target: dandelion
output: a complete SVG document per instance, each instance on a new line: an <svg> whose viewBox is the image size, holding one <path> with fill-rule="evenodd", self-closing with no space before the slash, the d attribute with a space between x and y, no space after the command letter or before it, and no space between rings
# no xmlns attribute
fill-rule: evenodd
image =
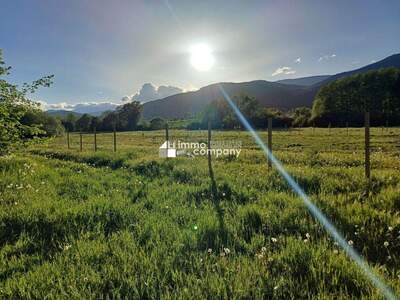
<svg viewBox="0 0 400 300"><path fill-rule="evenodd" d="M226 194L223 192L222 195L224 198Z"/></svg>
<svg viewBox="0 0 400 300"><path fill-rule="evenodd" d="M348 243L348 245L352 246L354 243L352 240L349 240Z"/></svg>
<svg viewBox="0 0 400 300"><path fill-rule="evenodd" d="M384 244L385 247L388 247L389 246L389 242L387 241L385 241Z"/></svg>
<svg viewBox="0 0 400 300"><path fill-rule="evenodd" d="M309 233L306 233L306 238L309 239L311 238L309 237L311 237Z"/></svg>
<svg viewBox="0 0 400 300"><path fill-rule="evenodd" d="M272 236L271 241L274 243L278 242L277 241L277 239L273 237Z"/></svg>
<svg viewBox="0 0 400 300"><path fill-rule="evenodd" d="M228 255L230 254L230 249L228 248L223 248L225 254Z"/></svg>
<svg viewBox="0 0 400 300"><path fill-rule="evenodd" d="M207 250L208 254L212 254L212 249L210 248Z"/></svg>
<svg viewBox="0 0 400 300"><path fill-rule="evenodd" d="M388 228L388 232L389 230L390 232L393 231L393 227L391 226L389 226Z"/></svg>
<svg viewBox="0 0 400 300"><path fill-rule="evenodd" d="M261 250L262 254L263 253L267 252L267 248L266 247L262 247Z"/></svg>
<svg viewBox="0 0 400 300"><path fill-rule="evenodd" d="M198 230L198 226L196 225L194 225L193 228L195 231Z"/></svg>
<svg viewBox="0 0 400 300"><path fill-rule="evenodd" d="M303 242L306 243L310 240L307 239L304 239Z"/></svg>

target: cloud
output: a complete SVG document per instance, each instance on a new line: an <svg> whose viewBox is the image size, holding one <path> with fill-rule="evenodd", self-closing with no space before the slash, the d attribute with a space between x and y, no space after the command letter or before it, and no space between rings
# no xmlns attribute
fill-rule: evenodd
<svg viewBox="0 0 400 300"><path fill-rule="evenodd" d="M297 72L290 67L278 67L280 68L276 69L274 73L272 73L272 76L274 76L278 75L283 74L287 75L294 74Z"/></svg>
<svg viewBox="0 0 400 300"><path fill-rule="evenodd" d="M301 63L301 57L299 57L293 62L297 63Z"/></svg>
<svg viewBox="0 0 400 300"><path fill-rule="evenodd" d="M320 57L318 60L320 62L324 60L328 60L336 57L338 55L334 54L329 54L331 55L325 55Z"/></svg>
<svg viewBox="0 0 400 300"><path fill-rule="evenodd" d="M137 93L131 96L124 96L121 100L122 102L137 101L142 102L142 103L164 98L173 95L184 92L184 90L178 87L161 85L161 86L156 87L151 83L145 83Z"/></svg>
<svg viewBox="0 0 400 300"><path fill-rule="evenodd" d="M111 102L88 102L73 104L69 104L65 102L55 103L48 103L44 101L40 100L36 100L35 102L39 103L41 110L64 110L77 112L82 113L94 113L111 110L114 110L119 104Z"/></svg>

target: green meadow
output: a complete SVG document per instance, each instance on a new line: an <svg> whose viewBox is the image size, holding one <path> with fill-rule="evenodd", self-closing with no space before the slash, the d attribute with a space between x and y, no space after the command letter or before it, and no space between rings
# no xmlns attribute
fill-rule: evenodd
<svg viewBox="0 0 400 300"><path fill-rule="evenodd" d="M214 131L211 139L242 141L242 150L238 158L231 156L212 157L212 165L216 189L213 194L206 157L185 156L171 159L159 158L159 148L165 139L164 131L117 133L117 152L113 152L113 133L97 134L98 151L94 153L93 134L83 134L83 151L79 150L79 134L72 134L68 150L65 136L32 145L0 159L0 299L262 299L305 299L382 299L380 293L311 215L305 206L275 169L268 169L266 158L246 131ZM364 141L362 128L305 128L273 131L273 152L311 199L337 227L346 239L365 259L373 270L399 295L400 288L400 128L371 128L371 183L364 179ZM207 142L207 131L170 130L170 140ZM263 140L267 141L267 133L259 132Z"/></svg>

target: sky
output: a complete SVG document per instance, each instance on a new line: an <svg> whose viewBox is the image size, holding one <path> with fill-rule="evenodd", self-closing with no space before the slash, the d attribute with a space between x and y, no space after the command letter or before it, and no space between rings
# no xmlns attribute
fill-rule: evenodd
<svg viewBox="0 0 400 300"><path fill-rule="evenodd" d="M45 75L54 74L55 78L52 87L41 90L31 98L42 101L54 108L68 104L108 102L119 103L133 99L146 101L181 91L194 90L209 84L219 82L239 82L263 79L269 81L313 75L332 74L357 68L400 52L400 1L348 0L323 1L319 0L209 1L148 0L144 1L126 0L70 0L66 1L52 0L2 0L0 8L0 44L6 64L12 66L12 74L7 78L12 82L19 84L32 81ZM191 63L191 49L198 44L208 45L215 63L208 71L198 71Z"/></svg>

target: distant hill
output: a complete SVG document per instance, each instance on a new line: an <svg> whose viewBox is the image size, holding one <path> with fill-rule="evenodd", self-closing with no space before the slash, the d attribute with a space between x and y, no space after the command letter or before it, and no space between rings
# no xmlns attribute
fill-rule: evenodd
<svg viewBox="0 0 400 300"><path fill-rule="evenodd" d="M275 107L285 110L301 106L306 106L311 107L313 99L320 88L324 85L337 79L354 74L387 67L396 67L400 68L400 54L395 54L377 62L358 69L333 75L326 78L319 78L309 79L317 76L302 78L298 78L297 84L293 84L296 79L293 79L291 84L279 82L271 82L260 80L238 83L220 83L229 95L233 96L243 93L257 98L264 106ZM217 84L212 84L196 91L183 93L178 94L161 99L144 103L144 107L143 114L144 118L149 119L156 117L169 118L182 118L197 114L202 111L211 101L222 97ZM313 79L317 82L309 86L304 83L310 83Z"/></svg>
<svg viewBox="0 0 400 300"><path fill-rule="evenodd" d="M68 115L72 113L74 115L78 118L83 114L81 114L76 112L64 110L47 110L46 113L52 116L64 118Z"/></svg>
<svg viewBox="0 0 400 300"><path fill-rule="evenodd" d="M309 105L312 91L308 88L292 85L283 84L261 80L238 83L219 83L225 90L228 94L233 95L245 94L254 97L260 101L263 105L273 107L279 107L283 109L288 109L300 106ZM158 100L144 103L143 117L149 119L154 117L171 118L181 118L196 114L204 109L211 101L222 97L218 84L213 84L202 88L197 91L178 94Z"/></svg>
<svg viewBox="0 0 400 300"><path fill-rule="evenodd" d="M335 80L352 75L366 72L371 70L375 70L383 68L394 67L400 68L400 54L394 54L384 59L379 61L360 68L358 69L344 72L333 75L324 80L317 83L314 85L320 87Z"/></svg>
<svg viewBox="0 0 400 300"><path fill-rule="evenodd" d="M275 82L279 83L293 85L306 86L310 86L318 83L330 77L332 75L317 75L319 76L314 76L304 77L292 79L285 79L277 81Z"/></svg>

